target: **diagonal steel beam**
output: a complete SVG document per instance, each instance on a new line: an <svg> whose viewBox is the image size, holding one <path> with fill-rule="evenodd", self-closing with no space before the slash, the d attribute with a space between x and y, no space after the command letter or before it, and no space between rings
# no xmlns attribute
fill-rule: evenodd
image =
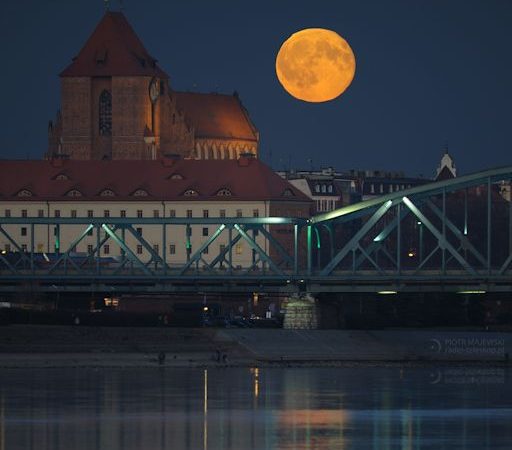
<svg viewBox="0 0 512 450"><path fill-rule="evenodd" d="M109 226L103 224L102 227L104 230L117 245L124 250L127 257L135 264L140 267L143 272L147 275L151 276L153 274L145 265L131 250L115 233Z"/></svg>
<svg viewBox="0 0 512 450"><path fill-rule="evenodd" d="M0 231L6 238L16 249L20 255L20 259L14 264L15 269L20 261L24 261L28 263L30 266L30 259L21 248L13 238L5 231L1 225L0 226Z"/></svg>
<svg viewBox="0 0 512 450"><path fill-rule="evenodd" d="M47 273L52 273L54 269L55 269L59 266L61 262L68 258L68 256L72 249L77 245L85 238L87 234L94 226L90 223L85 230L70 244L68 248L49 269ZM82 272L78 265L71 260L70 261L79 272Z"/></svg>
<svg viewBox="0 0 512 450"><path fill-rule="evenodd" d="M203 243L190 259L181 269L179 273L183 275L185 271L189 269L194 263L202 258L202 254L204 250L208 247L221 235L226 226L225 224L221 224L216 231L212 234L208 240Z"/></svg>
<svg viewBox="0 0 512 450"><path fill-rule="evenodd" d="M356 248L360 241L381 218L389 209L392 205L392 201L390 200L382 205L359 230L352 238L337 254L330 262L320 273L321 276L328 276L335 268L350 252Z"/></svg>
<svg viewBox="0 0 512 450"><path fill-rule="evenodd" d="M134 229L132 224L128 224L122 228L124 228L129 231L132 235L150 254L152 258L145 264L148 265L153 261L163 263L163 259L156 253L152 246L143 238L143 236ZM163 250L166 251L166 249Z"/></svg>
<svg viewBox="0 0 512 450"><path fill-rule="evenodd" d="M273 271L281 275L285 275L272 260L251 237L248 236L246 232L242 229L240 225L236 224L233 226L242 237L249 245L253 249L257 252L264 262L266 262Z"/></svg>
<svg viewBox="0 0 512 450"><path fill-rule="evenodd" d="M409 208L412 212L427 228L434 235L438 241L440 248L448 250L454 257L464 269L473 275L477 275L476 271L470 265L456 250L447 240L427 218L412 202L408 197L404 196L403 199L404 204Z"/></svg>
<svg viewBox="0 0 512 450"><path fill-rule="evenodd" d="M257 229L262 233L277 250L278 252L290 266L293 266L294 262L292 257L288 254L282 245L272 236L270 232L266 230L263 226L255 228Z"/></svg>
<svg viewBox="0 0 512 450"><path fill-rule="evenodd" d="M455 224L446 217L445 216L445 221L446 225L461 242L462 246L466 248L485 266L488 264L486 260L471 243L467 237L459 230ZM427 200L427 204L437 217L442 218L443 215L441 211L431 200Z"/></svg>
<svg viewBox="0 0 512 450"><path fill-rule="evenodd" d="M210 264L212 268L213 267L219 263L226 262L228 265L229 263L226 258L226 254L229 252L230 248L236 244L242 238L238 233L228 244Z"/></svg>

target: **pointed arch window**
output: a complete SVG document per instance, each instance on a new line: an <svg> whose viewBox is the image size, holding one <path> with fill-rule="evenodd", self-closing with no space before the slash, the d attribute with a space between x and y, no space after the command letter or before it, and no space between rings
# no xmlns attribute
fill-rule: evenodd
<svg viewBox="0 0 512 450"><path fill-rule="evenodd" d="M99 102L99 134L103 136L111 136L112 132L112 97L110 92L104 89L100 95Z"/></svg>

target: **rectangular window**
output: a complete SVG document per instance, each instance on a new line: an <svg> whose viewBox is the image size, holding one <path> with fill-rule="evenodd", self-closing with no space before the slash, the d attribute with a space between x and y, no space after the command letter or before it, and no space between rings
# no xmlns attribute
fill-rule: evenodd
<svg viewBox="0 0 512 450"><path fill-rule="evenodd" d="M104 250L104 254L106 255L110 253L110 248L108 244L105 244L103 248Z"/></svg>
<svg viewBox="0 0 512 450"><path fill-rule="evenodd" d="M204 251L203 249L203 254L208 254L209 252L209 248L208 246L206 247L205 247Z"/></svg>
<svg viewBox="0 0 512 450"><path fill-rule="evenodd" d="M139 244L137 246L136 252L137 250L137 254L142 254L143 250L142 246L143 245Z"/></svg>
<svg viewBox="0 0 512 450"><path fill-rule="evenodd" d="M243 251L243 246L240 242L239 244L236 244L235 248L235 252L237 255L241 255Z"/></svg>
<svg viewBox="0 0 512 450"><path fill-rule="evenodd" d="M208 236L208 227L203 227L202 230L202 235L204 236Z"/></svg>
<svg viewBox="0 0 512 450"><path fill-rule="evenodd" d="M89 244L87 246L87 252L88 254L92 254L93 252L93 245Z"/></svg>
<svg viewBox="0 0 512 450"><path fill-rule="evenodd" d="M23 252L27 252L27 244L23 244L22 243L21 248Z"/></svg>
<svg viewBox="0 0 512 450"><path fill-rule="evenodd" d="M173 255L176 253L176 248L175 244L170 244L169 247L169 252L172 256Z"/></svg>
<svg viewBox="0 0 512 450"><path fill-rule="evenodd" d="M89 218L93 218L93 210L87 210L87 217Z"/></svg>
<svg viewBox="0 0 512 450"><path fill-rule="evenodd" d="M171 209L169 212L169 217L173 218L176 217L176 211L175 209Z"/></svg>
<svg viewBox="0 0 512 450"><path fill-rule="evenodd" d="M54 212L54 216L57 218L60 218L60 210L55 210Z"/></svg>
<svg viewBox="0 0 512 450"><path fill-rule="evenodd" d="M38 243L37 246L37 251L38 253L42 253L44 250L44 245L42 243Z"/></svg>
<svg viewBox="0 0 512 450"><path fill-rule="evenodd" d="M5 217L7 218L11 217L11 211L10 209L6 209L5 212Z"/></svg>
<svg viewBox="0 0 512 450"><path fill-rule="evenodd" d="M21 236L27 236L27 228L25 227L21 227Z"/></svg>
<svg viewBox="0 0 512 450"><path fill-rule="evenodd" d="M253 212L253 216L254 218L258 218L259 216L259 211L258 209L254 209Z"/></svg>
<svg viewBox="0 0 512 450"><path fill-rule="evenodd" d="M137 229L136 227L136 231L139 236L143 236L142 235L143 232L142 227L138 227Z"/></svg>
<svg viewBox="0 0 512 450"><path fill-rule="evenodd" d="M43 209L39 209L38 212L38 217L44 217L44 211Z"/></svg>
<svg viewBox="0 0 512 450"><path fill-rule="evenodd" d="M122 218L126 218L126 210L120 210L120 217Z"/></svg>
<svg viewBox="0 0 512 450"><path fill-rule="evenodd" d="M243 217L242 213L242 209L237 209L236 212L236 217L239 218Z"/></svg>
<svg viewBox="0 0 512 450"><path fill-rule="evenodd" d="M191 211L190 209L186 211L186 216L187 218L191 218L193 217L192 214L192 209Z"/></svg>
<svg viewBox="0 0 512 450"><path fill-rule="evenodd" d="M158 244L154 244L153 247L154 252L158 254L159 252L159 246Z"/></svg>
<svg viewBox="0 0 512 450"><path fill-rule="evenodd" d="M226 216L226 211L225 209L221 209L220 212L220 218L225 218Z"/></svg>
<svg viewBox="0 0 512 450"><path fill-rule="evenodd" d="M159 218L160 216L160 211L156 209L157 210L153 210L153 217L155 218Z"/></svg>
<svg viewBox="0 0 512 450"><path fill-rule="evenodd" d="M25 218L27 217L27 210L25 209L24 208L21 212L22 217Z"/></svg>
<svg viewBox="0 0 512 450"><path fill-rule="evenodd" d="M137 216L138 218L142 218L143 216L143 211L141 210L137 210Z"/></svg>
<svg viewBox="0 0 512 450"><path fill-rule="evenodd" d="M209 216L209 210L203 210L203 218L208 218Z"/></svg>
<svg viewBox="0 0 512 450"><path fill-rule="evenodd" d="M105 218L109 218L110 216L110 211L108 210L104 210L104 216Z"/></svg>
<svg viewBox="0 0 512 450"><path fill-rule="evenodd" d="M77 216L77 210L71 210L71 216L72 218L76 218Z"/></svg>

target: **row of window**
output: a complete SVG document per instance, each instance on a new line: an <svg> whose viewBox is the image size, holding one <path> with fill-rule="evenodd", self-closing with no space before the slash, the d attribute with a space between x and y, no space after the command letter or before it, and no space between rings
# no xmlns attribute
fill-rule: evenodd
<svg viewBox="0 0 512 450"><path fill-rule="evenodd" d="M335 209L336 207L336 200L318 200L316 201L317 205L317 211L330 211Z"/></svg>
<svg viewBox="0 0 512 450"><path fill-rule="evenodd" d="M226 218L226 209L219 209L219 218ZM177 217L175 208L174 209L169 210L169 217L172 218ZM22 208L21 213L21 217L25 218L28 217L28 210ZM153 212L153 218L160 218L160 210L155 209ZM186 212L186 218L193 218L193 210L189 209ZM70 215L71 218L78 218L77 210L71 210ZM94 210L87 210L87 218L94 218ZM103 210L103 217L111 217L111 210ZM143 210L136 210L136 218L143 218ZM202 218L208 218L210 214L209 210L205 209L204 208ZM56 209L54 212L54 217L61 218L61 210ZM242 209L236 209L236 217L243 217L243 213ZM253 209L252 217L259 217L259 209ZM123 218L127 217L126 210L120 210L120 214L119 217ZM45 217L43 209L39 209L38 212L37 217ZM11 209L5 209L5 217L11 217Z"/></svg>
<svg viewBox="0 0 512 450"><path fill-rule="evenodd" d="M241 255L243 252L243 244L239 243L234 246L236 256L237 255ZM109 244L104 244L102 247L102 252L105 256L111 254L111 249ZM169 244L169 255L176 255L176 244ZM143 245L139 243L136 247L136 254L143 254ZM92 254L94 251L95 246L91 244L87 244L87 253ZM37 244L37 252L41 254L44 250L44 244ZM154 244L152 247L155 253L159 254L160 248L159 244ZM4 248L6 252L11 252L11 244L5 244ZM219 252L223 252L226 248L226 244L219 244ZM27 244L21 244L21 250L26 253L28 250ZM190 254L192 253L192 246L188 244L187 249L187 253ZM209 253L209 247L206 247L203 251L204 255ZM120 255L123 255L124 250L120 249ZM76 251L76 248L73 250Z"/></svg>
<svg viewBox="0 0 512 450"><path fill-rule="evenodd" d="M26 236L28 235L28 231L27 227L21 227L20 230L20 235L22 236ZM209 228L207 227L202 227L202 236L206 236L205 237L209 236ZM141 236L143 235L143 231L142 227L137 227L136 230L137 234ZM188 227L186 232L188 237L192 236L192 232L193 228L192 227ZM88 236L93 236L94 232L94 228L91 228L87 233ZM253 230L253 232L252 232L254 236L258 236L258 230ZM54 234L56 237L57 233L57 229L58 228L54 227Z"/></svg>
<svg viewBox="0 0 512 450"><path fill-rule="evenodd" d="M333 187L331 184L327 185L323 184L316 184L315 187L315 192L318 193L333 193Z"/></svg>
<svg viewBox="0 0 512 450"><path fill-rule="evenodd" d="M411 188L411 184L406 184L408 185L402 184L398 184L392 185L394 184L389 184L388 187L388 191L391 193L395 191L403 190L407 188ZM374 183L370 183L370 193L376 193L376 188ZM384 190L385 184L381 183L378 185L379 193L384 193Z"/></svg>
<svg viewBox="0 0 512 450"><path fill-rule="evenodd" d="M69 197L82 197L83 195L81 191L77 189L70 189L65 195ZM136 197L148 197L149 193L143 189L138 189L129 195ZM99 193L99 197L114 197L116 196L115 192L109 189L105 189ZM232 196L230 189L222 188L214 195L223 197ZM17 194L18 197L32 197L33 193L27 189L21 189ZM193 189L188 189L183 192L182 196L200 196L199 192ZM182 178L181 175L176 174L171 176L171 179L177 179L176 177Z"/></svg>

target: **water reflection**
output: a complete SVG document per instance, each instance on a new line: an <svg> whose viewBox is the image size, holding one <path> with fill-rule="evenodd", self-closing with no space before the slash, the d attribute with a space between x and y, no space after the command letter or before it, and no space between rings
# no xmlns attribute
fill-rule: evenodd
<svg viewBox="0 0 512 450"><path fill-rule="evenodd" d="M445 447L465 449L508 449L512 438L512 392L509 372L503 369L459 368L426 369L365 368L285 369L175 369L105 370L79 369L3 370L0 374L0 449L145 449L372 449L435 449Z"/></svg>

